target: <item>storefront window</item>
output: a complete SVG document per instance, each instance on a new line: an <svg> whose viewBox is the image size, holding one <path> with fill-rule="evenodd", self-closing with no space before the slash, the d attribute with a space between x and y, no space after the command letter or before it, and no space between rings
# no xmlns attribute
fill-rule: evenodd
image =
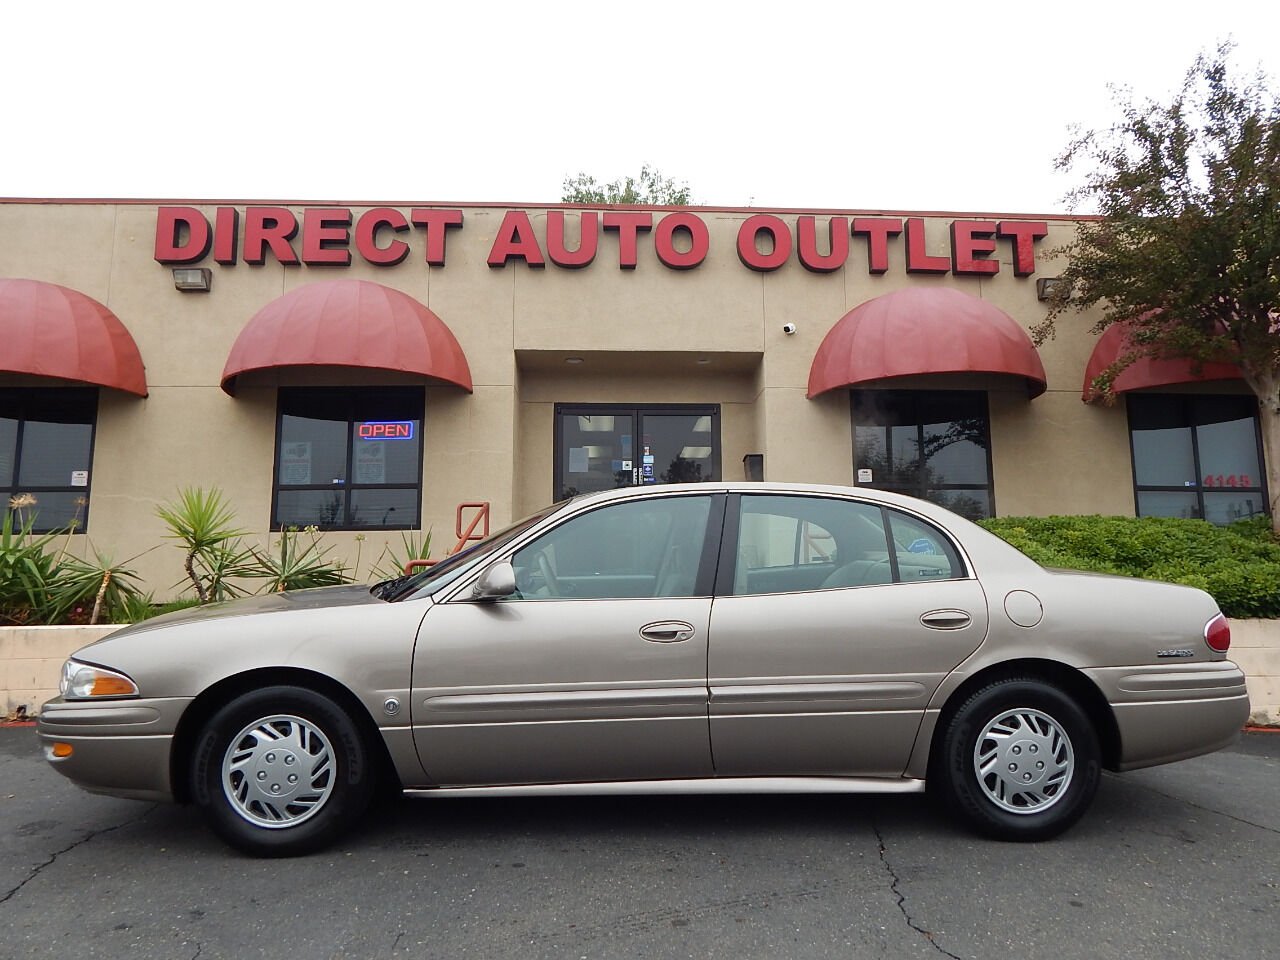
<svg viewBox="0 0 1280 960"><path fill-rule="evenodd" d="M274 528L316 526L325 529L411 529L419 527L422 467L421 431L425 396L422 388L299 388L280 390L274 498L272 523Z"/></svg>
<svg viewBox="0 0 1280 960"><path fill-rule="evenodd" d="M858 485L898 492L925 499L972 519L993 516L994 508L990 464L989 417L986 393L973 391L865 391L852 392L855 474Z"/></svg>
<svg viewBox="0 0 1280 960"><path fill-rule="evenodd" d="M1251 396L1133 394L1127 397L1138 515L1202 518L1221 525L1264 512L1266 502L1256 404Z"/></svg>
<svg viewBox="0 0 1280 960"><path fill-rule="evenodd" d="M0 508L15 511L19 523L34 519L34 531L44 532L69 528L83 532L87 527L92 453L97 404L97 389L32 388L0 390Z"/></svg>

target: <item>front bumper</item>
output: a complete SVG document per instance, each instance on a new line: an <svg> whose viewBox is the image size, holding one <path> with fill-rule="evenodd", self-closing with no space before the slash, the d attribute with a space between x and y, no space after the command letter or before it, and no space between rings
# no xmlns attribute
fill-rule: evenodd
<svg viewBox="0 0 1280 960"><path fill-rule="evenodd" d="M1120 734L1119 770L1127 770L1189 758L1217 750L1234 742L1250 713L1245 674L1231 661L1224 660L1210 662L1102 668L1087 671L1111 704Z"/></svg>
<svg viewBox="0 0 1280 960"><path fill-rule="evenodd" d="M37 720L37 731L46 758L55 770L89 792L135 799L171 801L174 795L170 776L172 743L177 722L191 700L186 698L67 701L59 697L45 703ZM69 755L55 756L55 743L70 747Z"/></svg>

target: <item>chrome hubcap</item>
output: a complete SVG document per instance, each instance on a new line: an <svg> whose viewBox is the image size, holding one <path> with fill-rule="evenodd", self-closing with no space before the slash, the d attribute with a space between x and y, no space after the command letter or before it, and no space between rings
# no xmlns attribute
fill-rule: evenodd
<svg viewBox="0 0 1280 960"><path fill-rule="evenodd" d="M1020 708L1002 713L990 722L977 740L974 751L974 768L980 784L990 800L1003 810L1019 814L1037 813L1051 806L1062 798L1072 778L1074 767L1074 757L1070 740L1066 733L1052 717L1035 709Z"/></svg>
<svg viewBox="0 0 1280 960"><path fill-rule="evenodd" d="M258 826L274 828L295 826L317 813L332 794L336 772L332 749L325 735L308 721L295 716L279 715L258 720L247 726L231 741L222 761L223 792L233 808L244 819Z"/></svg>

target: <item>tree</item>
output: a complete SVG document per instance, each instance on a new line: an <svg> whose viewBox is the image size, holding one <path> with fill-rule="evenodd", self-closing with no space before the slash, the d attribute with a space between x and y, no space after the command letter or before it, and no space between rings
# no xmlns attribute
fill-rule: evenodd
<svg viewBox="0 0 1280 960"><path fill-rule="evenodd" d="M690 203L690 189L687 183L678 183L673 179L662 175L656 168L643 163L638 177L629 176L600 185L595 177L582 172L574 177L566 177L562 186L562 201L579 203L602 204L685 205Z"/></svg>
<svg viewBox="0 0 1280 960"><path fill-rule="evenodd" d="M1280 286L1280 107L1262 72L1244 83L1229 75L1230 44L1222 44L1212 57L1198 56L1171 102L1136 101L1129 90L1113 91L1121 118L1108 129L1077 134L1057 162L1058 170L1086 166L1084 183L1067 196L1071 210L1091 205L1099 218L1082 221L1073 241L1056 251L1069 260L1045 320L1032 332L1037 344L1052 336L1056 320L1067 311L1103 307L1094 333L1116 323L1127 324L1129 349L1095 379L1093 387L1105 402L1114 402L1114 378L1138 358L1190 358L1194 366L1218 359L1236 363L1258 400L1273 528L1280 534Z"/></svg>

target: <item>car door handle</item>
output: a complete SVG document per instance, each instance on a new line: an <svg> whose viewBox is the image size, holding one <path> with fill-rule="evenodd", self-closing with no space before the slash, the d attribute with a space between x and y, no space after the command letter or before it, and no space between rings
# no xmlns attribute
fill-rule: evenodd
<svg viewBox="0 0 1280 960"><path fill-rule="evenodd" d="M640 628L639 633L642 638L648 641L666 643L687 641L694 636L695 630L692 624L682 621L675 620L650 623Z"/></svg>
<svg viewBox="0 0 1280 960"><path fill-rule="evenodd" d="M954 630L961 629L971 624L972 620L971 616L965 611L956 609L933 610L922 615L919 621L925 626L933 629L946 630Z"/></svg>

